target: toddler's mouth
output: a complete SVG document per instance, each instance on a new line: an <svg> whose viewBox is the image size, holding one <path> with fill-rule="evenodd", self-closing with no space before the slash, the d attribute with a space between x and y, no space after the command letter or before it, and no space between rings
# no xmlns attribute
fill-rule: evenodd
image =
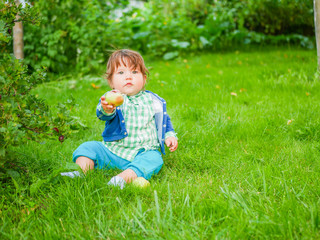
<svg viewBox="0 0 320 240"><path fill-rule="evenodd" d="M133 85L132 83L128 83L124 85L127 87L129 87Z"/></svg>

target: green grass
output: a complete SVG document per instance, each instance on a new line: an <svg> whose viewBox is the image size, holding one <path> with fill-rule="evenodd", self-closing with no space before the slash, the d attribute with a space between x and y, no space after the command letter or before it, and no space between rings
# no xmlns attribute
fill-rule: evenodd
<svg viewBox="0 0 320 240"><path fill-rule="evenodd" d="M165 165L159 174L152 179L150 189L138 190L131 186L121 190L107 186L107 181L119 171L93 171L84 179L55 178L58 171L70 163L72 153L83 141L100 140L104 123L96 119L95 110L97 100L109 88L99 72L95 77L76 77L61 81L50 82L37 89L37 93L54 106L58 102L66 100L73 94L79 105L76 114L89 128L81 131L61 144L57 141L43 144L31 143L14 149L26 172L20 171L23 183L18 190L10 182L1 189L0 234L1 239L59 239L64 238L87 239L279 239L320 239L320 188L318 183L320 163L320 121L319 107L320 78L315 74L316 64L316 51L293 49L268 48L263 50L209 54L180 59L171 62L146 61L151 70L147 89L155 92L167 100L168 110L179 138L179 149L164 156ZM91 83L101 87L94 90ZM41 179L45 184L36 185ZM26 184L33 185L33 191Z"/></svg>

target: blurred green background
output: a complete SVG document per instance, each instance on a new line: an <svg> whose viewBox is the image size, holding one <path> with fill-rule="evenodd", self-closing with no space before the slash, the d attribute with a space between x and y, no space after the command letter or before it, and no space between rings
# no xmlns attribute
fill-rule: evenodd
<svg viewBox="0 0 320 240"><path fill-rule="evenodd" d="M153 0L143 1L111 0L107 1L97 0L38 0L32 2L33 7L38 9L42 18L40 26L29 24L24 26L25 56L25 62L34 68L45 66L53 73L60 73L75 70L86 73L95 71L105 64L110 50L124 48L130 48L153 57L169 60L191 53L227 50L255 45L271 45L295 44L305 48L314 48L313 0L185 0Z"/></svg>

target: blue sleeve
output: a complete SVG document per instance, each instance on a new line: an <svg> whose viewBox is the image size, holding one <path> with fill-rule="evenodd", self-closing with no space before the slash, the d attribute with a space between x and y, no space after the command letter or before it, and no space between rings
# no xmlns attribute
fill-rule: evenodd
<svg viewBox="0 0 320 240"><path fill-rule="evenodd" d="M171 120L170 116L168 115L167 115L166 130L166 132L173 131L174 132L173 126Z"/></svg>

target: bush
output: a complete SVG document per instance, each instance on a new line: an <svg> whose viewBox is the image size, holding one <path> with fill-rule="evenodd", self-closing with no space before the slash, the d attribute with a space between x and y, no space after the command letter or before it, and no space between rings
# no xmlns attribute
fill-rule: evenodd
<svg viewBox="0 0 320 240"><path fill-rule="evenodd" d="M305 1L293 0L200 0L180 0L174 1L162 0L150 0L145 2L142 8L128 7L128 1L120 1L84 0L79 1L65 0L37 0L34 6L40 10L43 20L40 27L30 25L25 28L26 62L35 68L43 65L48 67L49 71L59 73L75 69L84 72L95 71L105 64L109 49L122 48L131 48L153 56L168 59L174 58L185 52L228 48L236 44L275 44L292 43L311 48L313 44L309 37L314 35L312 0ZM127 8L120 17L115 16L114 10Z"/></svg>
<svg viewBox="0 0 320 240"><path fill-rule="evenodd" d="M0 9L3 14L0 17L0 25L3 26L1 33L0 44L7 50L0 52L0 153L0 168L9 158L8 149L13 146L24 144L29 141L43 142L49 139L55 139L62 142L75 131L80 128L78 121L69 114L74 104L72 99L65 104L59 104L53 113L44 101L31 93L31 90L46 79L46 72L44 68L31 72L23 60L19 60L9 53L7 46L12 46L12 38L10 34L15 21L16 14L19 13L24 24L29 23L37 23L38 19L36 10L27 5L23 10L21 6L16 6L12 0L7 3L0 3Z"/></svg>
<svg viewBox="0 0 320 240"><path fill-rule="evenodd" d="M313 43L312 39L314 35L313 16L313 10L312 1L304 2L301 4L296 0L287 0L283 1L275 0L261 0L255 1L251 0L235 1L217 1L209 7L209 13L204 23L201 34L209 43L208 46L217 49L229 47L235 44L285 44L290 43L297 44L303 47L309 48L313 48ZM312 36L311 39L306 36Z"/></svg>
<svg viewBox="0 0 320 240"><path fill-rule="evenodd" d="M263 33L269 35L277 35L298 34L306 36L314 36L313 4L313 0L300 1L302 0L254 0L246 0L244 4L246 8L245 15L245 26L248 30Z"/></svg>
<svg viewBox="0 0 320 240"><path fill-rule="evenodd" d="M120 19L118 25L120 25L122 29L130 29L131 34L128 46L144 53L147 53L154 56L164 56L165 59L169 59L177 56L182 51L196 50L198 47L197 39L198 31L197 22L192 22L187 14L188 12L182 10L181 2L174 2L155 0L147 3L145 8L139 9L135 9L132 14L129 14Z"/></svg>
<svg viewBox="0 0 320 240"><path fill-rule="evenodd" d="M82 0L78 1L68 0L39 0L33 3L40 11L42 19L40 26L41 27L30 25L25 28L25 41L26 45L25 49L27 57L26 62L34 67L44 66L48 67L49 71L57 73L64 72L76 69L86 72L95 69L100 66L104 59L106 50L112 43L111 39L114 35L108 30L109 26L110 11L116 7L116 0L108 1L96 0L88 1Z"/></svg>

